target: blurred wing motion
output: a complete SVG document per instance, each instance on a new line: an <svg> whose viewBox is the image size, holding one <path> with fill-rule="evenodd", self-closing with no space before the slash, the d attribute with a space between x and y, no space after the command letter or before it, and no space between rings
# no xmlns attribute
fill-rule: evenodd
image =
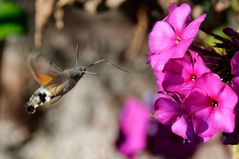
<svg viewBox="0 0 239 159"><path fill-rule="evenodd" d="M30 54L28 59L29 67L34 78L40 85L45 86L54 80L63 70L60 68L55 64L50 62L39 54L37 53L33 54Z"/></svg>

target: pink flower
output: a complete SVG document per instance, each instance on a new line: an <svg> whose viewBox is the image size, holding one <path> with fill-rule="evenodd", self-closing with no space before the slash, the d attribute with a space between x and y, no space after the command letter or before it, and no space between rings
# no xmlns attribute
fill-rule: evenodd
<svg viewBox="0 0 239 159"><path fill-rule="evenodd" d="M174 5L169 7L169 15L163 20L156 23L153 28L149 36L149 47L151 53L147 56L149 57L149 61L153 68L162 71L165 64L170 58L174 58L183 57L186 51L192 42L198 31L200 25L204 20L206 16L205 14L201 16L193 21L191 23L187 24L191 10L190 5L184 3L177 7Z"/></svg>
<svg viewBox="0 0 239 159"><path fill-rule="evenodd" d="M187 55L181 58L174 58L169 60L166 64L164 68L164 72L165 74L164 79L162 84L165 91L170 92L176 92L180 94L181 95L185 96L195 87L195 83L200 76L205 73L210 72L210 70L204 63L201 57L195 52L189 50L191 56Z"/></svg>
<svg viewBox="0 0 239 159"><path fill-rule="evenodd" d="M184 101L182 105L186 108L190 109L192 116L192 122L196 133L206 141L208 140L218 132L220 131L227 132L233 132L235 125L235 114L234 110L238 99L236 94L227 84L223 83L217 75L210 73L206 73L199 78L196 82L198 88L190 93Z"/></svg>
<svg viewBox="0 0 239 159"><path fill-rule="evenodd" d="M227 132L233 132L235 125L235 110L234 110L238 100L236 93L226 84L221 81L219 77L212 73L205 73L199 77L195 83L195 87L184 99L180 99L176 94L163 95L156 101L155 106L155 113L156 119L160 122L164 124L172 124L172 131L176 134L186 139L191 140L196 140L207 141L216 134L220 131Z"/></svg>
<svg viewBox="0 0 239 159"><path fill-rule="evenodd" d="M231 61L231 73L234 75L239 75L239 52L238 50L232 58Z"/></svg>
<svg viewBox="0 0 239 159"><path fill-rule="evenodd" d="M155 116L157 120L163 124L172 124L172 128L171 126L172 132L173 132L178 135L185 139L190 140L196 140L197 138L197 136L194 131L192 122L191 121L191 117L187 111L187 110L183 108L180 100L175 97L166 95L162 95L155 103Z"/></svg>
<svg viewBox="0 0 239 159"><path fill-rule="evenodd" d="M123 140L118 143L118 151L130 158L134 158L135 157L137 153L141 152L145 147L147 134L147 129L149 122L150 118L149 117L149 110L141 103L135 98L131 97L132 98L128 98L124 104L123 110L120 117L120 129Z"/></svg>

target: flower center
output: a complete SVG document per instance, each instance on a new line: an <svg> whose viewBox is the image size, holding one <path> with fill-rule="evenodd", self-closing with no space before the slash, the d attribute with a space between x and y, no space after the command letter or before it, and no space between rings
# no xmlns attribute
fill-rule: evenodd
<svg viewBox="0 0 239 159"><path fill-rule="evenodd" d="M177 46L180 42L181 41L181 37L179 36L177 36L176 39L175 43L176 43Z"/></svg>
<svg viewBox="0 0 239 159"><path fill-rule="evenodd" d="M214 100L211 102L211 104L213 107L217 107L218 106L218 102Z"/></svg>
<svg viewBox="0 0 239 159"><path fill-rule="evenodd" d="M196 75L192 75L191 78L192 81L194 81L198 78L197 77Z"/></svg>

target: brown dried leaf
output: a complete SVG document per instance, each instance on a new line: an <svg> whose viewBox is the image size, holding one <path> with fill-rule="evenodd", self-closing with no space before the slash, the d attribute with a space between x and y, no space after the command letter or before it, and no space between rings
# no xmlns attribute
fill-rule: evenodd
<svg viewBox="0 0 239 159"><path fill-rule="evenodd" d="M124 2L127 0L106 0L106 4L110 9L114 9L118 7Z"/></svg>
<svg viewBox="0 0 239 159"><path fill-rule="evenodd" d="M36 10L35 17L35 44L37 47L41 46L42 40L42 34L45 26L49 18L52 14L54 8L55 0L36 0L35 6Z"/></svg>
<svg viewBox="0 0 239 159"><path fill-rule="evenodd" d="M232 0L212 0L212 4L214 8L217 12L221 12L228 8L231 4L232 2Z"/></svg>
<svg viewBox="0 0 239 159"><path fill-rule="evenodd" d="M84 7L85 10L92 14L95 14L96 12L96 11L98 4L100 4L102 0L89 0L85 2Z"/></svg>
<svg viewBox="0 0 239 159"><path fill-rule="evenodd" d="M138 21L135 27L134 33L132 38L126 51L124 56L127 63L131 63L138 55L139 54L141 49L142 49L143 44L146 37L146 33L148 25L148 22L146 10L144 7L141 7L137 12L137 21Z"/></svg>
<svg viewBox="0 0 239 159"><path fill-rule="evenodd" d="M56 4L56 9L54 13L55 18L56 22L56 25L57 29L63 29L64 27L64 6L69 5L73 3L74 3L75 0L58 0L58 2Z"/></svg>

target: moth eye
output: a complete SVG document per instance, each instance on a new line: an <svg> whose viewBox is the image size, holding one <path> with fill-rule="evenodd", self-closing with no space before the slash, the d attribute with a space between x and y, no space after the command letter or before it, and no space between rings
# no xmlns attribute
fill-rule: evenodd
<svg viewBox="0 0 239 159"><path fill-rule="evenodd" d="M36 108L32 105L27 105L26 108L26 112L28 112L30 114L34 114L36 112Z"/></svg>

